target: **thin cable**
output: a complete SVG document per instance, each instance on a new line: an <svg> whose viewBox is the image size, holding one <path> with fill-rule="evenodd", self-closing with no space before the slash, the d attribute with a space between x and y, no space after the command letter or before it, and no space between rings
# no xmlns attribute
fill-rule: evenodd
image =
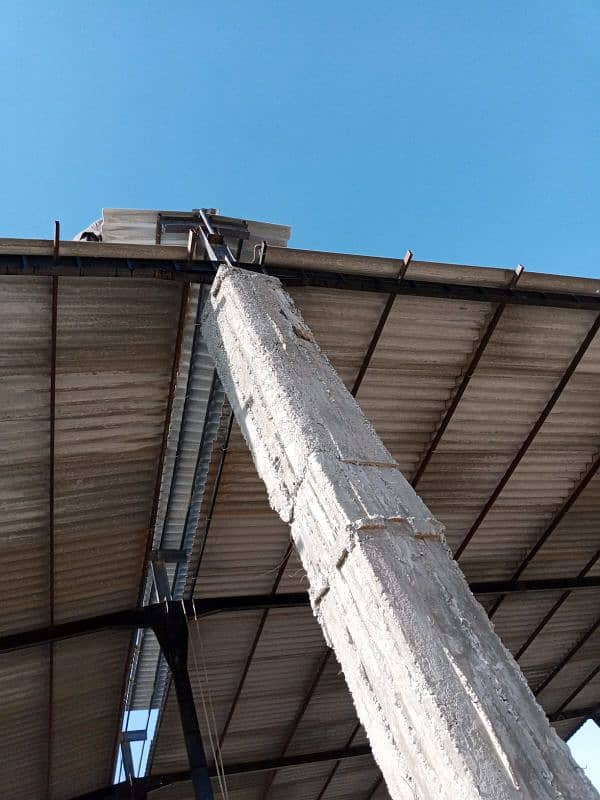
<svg viewBox="0 0 600 800"><path fill-rule="evenodd" d="M225 797L225 792L221 774L217 763L217 759L210 721L208 716L202 683L198 665L197 657L193 640L193 637L190 637L190 644L194 663L195 671L198 676L199 682L200 693L204 715L208 733L210 747L214 762L217 774L217 778L222 796ZM190 626L188 621L188 631Z"/></svg>
<svg viewBox="0 0 600 800"><path fill-rule="evenodd" d="M218 736L215 725L214 740L212 727L207 708L201 673L198 664L198 660L194 641L195 635L189 636L190 647L194 664L195 672L198 677L199 683L201 701L207 729L211 751L215 765L219 786L223 799L228 800L228 792L226 784L224 771L222 765L222 761L217 754L217 750L215 746L215 739L218 745ZM188 633L190 630L190 625L188 620ZM197 617L196 620L196 630L194 634L197 632Z"/></svg>
<svg viewBox="0 0 600 800"><path fill-rule="evenodd" d="M195 617L196 628L205 678L209 709L215 734L217 755L223 777L223 781L225 786L227 799L228 797L228 788L226 782L225 772L223 764L222 750L218 735L218 730L210 686L208 672L203 641L198 625L198 619Z"/></svg>
<svg viewBox="0 0 600 800"><path fill-rule="evenodd" d="M223 753L219 739L219 730L217 724L210 686L208 679L208 670L206 666L206 660L204 656L204 646L202 642L202 637L198 634L200 645L200 653L202 657L208 700L208 704L215 734L215 738L217 754L217 763L221 771L223 778L223 784L225 788L225 794L226 800L229 800L229 788L227 785L227 780L225 774L225 768L223 764ZM198 628L198 620L196 620L196 628Z"/></svg>

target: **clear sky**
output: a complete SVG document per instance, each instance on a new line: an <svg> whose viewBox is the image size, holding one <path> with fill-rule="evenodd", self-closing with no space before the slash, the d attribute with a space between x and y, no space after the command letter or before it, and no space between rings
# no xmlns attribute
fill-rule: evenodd
<svg viewBox="0 0 600 800"><path fill-rule="evenodd" d="M225 213L292 224L294 245L396 256L411 248L417 258L512 266L521 261L529 269L599 275L600 137L599 69L600 5L597 0L434 1L318 2L149 2L3 1L0 52L2 125L0 235L51 236L53 218L60 218L65 236L71 236L107 206L177 209L216 205Z"/></svg>
<svg viewBox="0 0 600 800"><path fill-rule="evenodd" d="M600 3L596 0L461 0L304 2L99 1L0 1L0 106L3 115L0 130L0 236L51 237L53 219L60 218L66 238L100 215L102 206L171 209L216 206L225 214L292 224L293 246L397 256L409 248L421 259L509 266L600 277L600 81ZM578 738L591 748L599 729L590 722Z"/></svg>

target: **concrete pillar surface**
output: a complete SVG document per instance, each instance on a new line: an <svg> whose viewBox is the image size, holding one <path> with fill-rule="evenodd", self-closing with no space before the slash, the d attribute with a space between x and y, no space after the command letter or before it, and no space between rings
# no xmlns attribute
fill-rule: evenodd
<svg viewBox="0 0 600 800"><path fill-rule="evenodd" d="M219 268L203 318L205 340L274 509L291 525L291 534L308 576L313 610L343 670L359 715L393 800L598 800L598 795L550 725L513 658L503 646L445 544L443 530L403 476L395 462L322 352L289 296L275 278L230 267Z"/></svg>

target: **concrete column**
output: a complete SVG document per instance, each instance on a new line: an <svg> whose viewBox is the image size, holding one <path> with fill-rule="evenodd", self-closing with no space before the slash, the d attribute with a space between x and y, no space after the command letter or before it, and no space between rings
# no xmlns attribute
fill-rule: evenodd
<svg viewBox="0 0 600 800"><path fill-rule="evenodd" d="M477 799L582 800L599 797L549 724L514 660L500 642L445 544L442 529L409 484L320 349L279 280L229 267L220 267L204 316L204 336L274 509L291 525L292 536L308 575L313 609L342 667L358 713L393 800L473 800Z"/></svg>

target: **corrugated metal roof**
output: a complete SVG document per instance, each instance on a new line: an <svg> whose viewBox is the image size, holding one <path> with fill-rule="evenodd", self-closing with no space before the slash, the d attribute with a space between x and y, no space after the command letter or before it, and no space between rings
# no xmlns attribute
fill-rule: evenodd
<svg viewBox="0 0 600 800"><path fill-rule="evenodd" d="M2 428L0 440L0 532L2 543L0 550L0 573L2 577L3 594L0 631L7 632L48 624L49 550L47 535L49 520L49 488L48 484L50 432L49 419L51 300L51 281L47 278L29 278L1 276L0 283L2 310L0 317L0 416Z"/></svg>
<svg viewBox="0 0 600 800"><path fill-rule="evenodd" d="M55 474L55 616L56 622L136 605L141 579L168 396L181 288L169 282L110 279L61 279L58 303Z"/></svg>
<svg viewBox="0 0 600 800"><path fill-rule="evenodd" d="M50 800L68 800L72 797L111 783L116 731L119 721L123 675L129 651L130 631L107 631L54 644L53 691L53 707L50 734L51 749L50 786Z"/></svg>
<svg viewBox="0 0 600 800"><path fill-rule="evenodd" d="M3 598L0 626L3 631L24 630L137 605L169 390L181 287L171 281L18 277L1 276L0 287L2 337L0 347L2 426L2 550ZM4 764L0 776L0 795L26 799L45 796L49 779L51 800L60 800L110 782L130 632L83 637L1 657L0 701ZM54 460L51 465L52 286L56 289L56 355ZM53 466L54 483L53 539L50 533L50 472Z"/></svg>
<svg viewBox="0 0 600 800"><path fill-rule="evenodd" d="M202 567L196 582L196 596L250 594L270 591L276 576L277 568L284 556L289 540L289 528L270 510L264 486L256 474L255 469L238 427L234 422L218 494L202 559ZM206 524L210 497L207 492L205 506L201 512L200 525Z"/></svg>
<svg viewBox="0 0 600 800"><path fill-rule="evenodd" d="M379 775L379 771L372 757L367 756L363 757L350 759L340 764L323 795L324 800L348 800L357 796L366 797L373 786ZM283 800L283 794L280 799Z"/></svg>
<svg viewBox="0 0 600 800"><path fill-rule="evenodd" d="M507 306L417 487L435 515L446 523L449 544L459 548L542 412L548 416L459 558L468 579L537 578L600 574L599 473L582 486L600 450L600 339L597 335L551 410L548 403L595 319L586 310ZM60 278L57 309L54 568L56 621L135 604L140 589L182 297L180 285L167 280ZM306 608L217 614L193 625L189 668L199 709L201 684L210 686L217 726L228 763L291 756L362 744L365 739L334 657L329 657L317 625ZM52 280L46 277L1 277L3 307L0 354L2 414L2 523L7 544L0 556L9 585L0 625L8 632L49 622L48 474ZM57 800L109 781L129 636L104 634L54 646L52 715L50 705L48 647L0 657L0 718L3 733L20 721L0 784L6 796L38 797L47 778L47 724L53 722L51 775ZM410 480L429 447L496 309L491 303L399 295L357 395L361 405ZM272 511L235 422L229 435L228 407L211 419L212 458L203 463L196 531L183 593L200 597L305 590L305 577L294 552L288 558L289 532ZM600 617L600 591L580 590L481 597L507 647L518 657L528 679L548 713L570 714L600 702L600 633L589 634ZM200 337L192 348L198 290L190 288L157 504L154 545L177 546L185 523L212 375ZM387 298L375 293L304 287L292 292L309 326L347 385L352 387ZM231 798L384 799L387 793L369 756L229 778ZM272 249L265 261L394 276L401 262ZM167 693L151 768L154 774L186 768L187 762L173 692ZM408 277L484 286L507 286L512 271L411 262ZM133 241L150 245L156 238L157 212L132 212L128 219L106 210L105 241ZM598 293L598 281L523 273L520 289ZM138 664L134 703L147 704L153 681L157 645L149 635ZM255 245L268 234L285 243L285 229L248 222L251 237L243 241L243 259L253 260ZM151 793L158 798L191 798L190 785L180 784ZM583 722L577 716L553 724L566 737ZM165 228L163 242L182 245L182 234ZM80 738L81 712L87 714L89 728Z"/></svg>
<svg viewBox="0 0 600 800"><path fill-rule="evenodd" d="M542 412L595 319L591 312L507 307L447 429L422 478L418 489L434 513L448 525L449 542L458 546ZM398 296L357 397L364 410L410 479L427 449L493 313L493 305ZM600 447L599 410L593 399L600 363L599 343L595 340L460 560L471 580L509 579L569 496ZM240 693L224 742L226 761L272 756L283 729L280 719L297 725L285 753L293 754L346 746L357 724L353 706L334 660L325 668L303 713L297 718L307 700L288 689L285 670L276 672L281 661L272 653L267 667L257 667L267 622L251 659L244 683L229 687L231 702ZM197 596L270 592L287 546L289 533L268 507L264 487L257 477L241 435L234 424L195 589ZM316 337L349 388L353 383L386 299L373 295L307 287L291 292ZM553 577L576 574L600 546L599 510L595 478L578 498L529 565L523 577ZM534 689L547 678L600 614L598 589L572 592L522 655L522 665ZM498 608L494 621L506 645L516 654L564 594L560 591L509 595ZM336 768L317 766L322 785L314 786L306 770L294 785L281 778L287 796L310 785L310 797L317 800L325 778L331 779L322 797L385 796L385 787L375 787L377 769L360 769L360 758ZM553 713L598 662L600 648L595 636L539 695L547 712ZM299 563L292 557L276 590L291 591L306 587ZM295 668L297 681L313 681L319 660L299 652ZM170 726L160 731L153 770L163 772L173 733ZM569 708L598 703L597 684L593 680ZM554 725L565 736L579 725L568 720ZM212 622L229 639L228 621L225 616ZM282 772L266 784L272 800ZM506 284L505 272L487 278L489 283ZM467 279L464 269L457 277L448 267L447 280ZM485 596L484 605L491 610L499 597ZM286 631L278 634L279 646L286 650ZM265 786L259 795L250 789L244 797L265 797ZM177 767L185 767L183 749ZM351 742L360 743L362 731Z"/></svg>
<svg viewBox="0 0 600 800"><path fill-rule="evenodd" d="M2 771L0 775L0 785L4 798L39 798L45 796L47 784L48 735L49 659L49 648L45 646L6 654L0 655L0 751L2 755Z"/></svg>

